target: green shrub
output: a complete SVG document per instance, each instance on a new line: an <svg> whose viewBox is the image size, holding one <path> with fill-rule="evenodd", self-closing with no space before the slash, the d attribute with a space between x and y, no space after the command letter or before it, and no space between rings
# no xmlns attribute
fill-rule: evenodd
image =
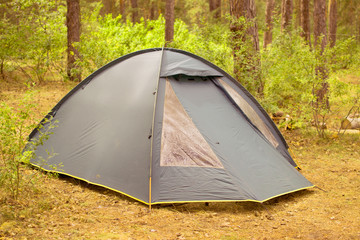
<svg viewBox="0 0 360 240"><path fill-rule="evenodd" d="M4 70L17 70L23 74L29 81L36 81L40 82L45 80L46 74L55 71L61 72L64 68L64 52L66 48L66 32L65 19L66 7L58 1L54 0L38 0L36 1L21 0L1 3L0 8L6 8L4 17L0 20L0 46L0 61L2 68L4 78Z"/></svg>
<svg viewBox="0 0 360 240"><path fill-rule="evenodd" d="M22 190L26 189L30 183L31 176L23 174L23 163L29 163L30 159L34 156L34 152L38 146L42 144L51 134L51 130L57 125L49 120L49 126L45 129L39 129L40 134L36 141L32 141L28 143L26 149L24 149L25 145L27 142L27 136L32 129L36 127L34 122L32 110L35 108L35 104L33 104L32 97L35 93L30 91L26 93L15 108L10 106L4 102L0 104L0 181L0 185L12 198L17 199ZM49 153L48 158L54 155L53 153Z"/></svg>
<svg viewBox="0 0 360 240"><path fill-rule="evenodd" d="M265 80L265 85L264 98L260 100L268 112L275 112L280 110L291 116L298 126L309 126L311 123L317 127L320 135L324 135L324 130L330 118L339 114L339 106L343 107L351 101L348 97L350 93L351 86L347 83L340 81L335 72L339 70L353 66L357 60L352 57L359 54L352 38L338 42L334 48L326 47L323 53L318 49L311 48L299 35L296 31L291 34L282 34L275 38L273 42L267 49L262 51L261 55L262 63L262 73ZM326 101L319 103L318 99L317 92L321 88L324 81L330 85L326 94ZM326 69L327 77L325 80L316 75L316 68L321 66Z"/></svg>
<svg viewBox="0 0 360 240"><path fill-rule="evenodd" d="M113 18L110 14L103 17L99 16L98 11L96 10L91 12L85 13L83 25L83 32L81 38L81 42L77 45L81 55L80 65L83 67L84 75L88 75L97 69L111 61L126 54L136 51L149 48L163 48L165 41L164 41L165 19L161 16L156 20L147 20L141 19L139 23L123 22L120 16ZM231 49L228 44L228 38L229 32L227 27L223 25L212 25L208 24L201 27L195 25L191 28L181 20L176 19L174 29L174 40L169 47L177 48L191 52L200 56L218 65L228 72L232 72L232 62Z"/></svg>

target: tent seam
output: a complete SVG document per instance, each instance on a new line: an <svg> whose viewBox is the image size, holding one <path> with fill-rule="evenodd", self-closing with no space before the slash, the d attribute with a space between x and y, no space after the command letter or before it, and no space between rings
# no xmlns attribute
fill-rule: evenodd
<svg viewBox="0 0 360 240"><path fill-rule="evenodd" d="M152 172L153 154L154 130L155 122L156 108L158 95L160 79L161 71L162 64L164 51L164 46L161 51L161 54L159 68L157 79L157 83L156 85L154 103L153 110L153 114L151 130L151 137L150 156L149 176L149 206L151 209L151 201L152 197L151 193L152 181Z"/></svg>

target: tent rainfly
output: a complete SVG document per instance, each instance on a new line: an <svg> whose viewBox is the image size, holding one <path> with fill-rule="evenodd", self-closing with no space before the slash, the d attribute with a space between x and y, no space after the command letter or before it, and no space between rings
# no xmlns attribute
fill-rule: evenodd
<svg viewBox="0 0 360 240"><path fill-rule="evenodd" d="M288 151L288 146L280 132L264 110L249 92L227 73L213 64L193 54L181 50L166 48L155 48L135 52L119 58L101 68L85 79L65 96L51 111L46 118L53 117L51 121L58 121L58 127L51 129L53 133L45 143L37 148L31 164L47 171L54 171L50 166L62 163L61 167L55 171L87 182L114 190L149 205L156 204L185 202L248 201L261 202L282 195L314 186L297 171L297 166ZM57 154L43 163L44 159L38 156L47 156L47 150L52 150ZM30 141L39 138L40 134L37 127L29 136ZM40 124L46 129L50 124L43 120Z"/></svg>

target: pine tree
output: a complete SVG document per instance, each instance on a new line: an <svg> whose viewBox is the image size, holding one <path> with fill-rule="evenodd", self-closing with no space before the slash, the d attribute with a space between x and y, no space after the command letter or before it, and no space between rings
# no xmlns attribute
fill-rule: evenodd
<svg viewBox="0 0 360 240"><path fill-rule="evenodd" d="M80 15L80 0L67 0L67 13L66 17L67 33L67 75L71 81L81 81L81 74L79 68L76 63L79 58L79 53L75 46L74 47L75 43L80 41L81 28Z"/></svg>

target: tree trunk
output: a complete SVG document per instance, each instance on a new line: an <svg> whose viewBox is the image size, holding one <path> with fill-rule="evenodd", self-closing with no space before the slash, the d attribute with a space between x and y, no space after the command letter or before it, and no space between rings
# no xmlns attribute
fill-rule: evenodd
<svg viewBox="0 0 360 240"><path fill-rule="evenodd" d="M291 0L282 0L282 16L281 27L282 31L288 31L291 26L292 15L293 9L293 1Z"/></svg>
<svg viewBox="0 0 360 240"><path fill-rule="evenodd" d="M235 76L238 80L242 79L242 83L251 91L256 91L261 97L263 94L263 90L264 86L261 77L260 71L259 42L257 25L255 20L256 16L254 0L230 0L230 13L232 17L232 21L230 25L230 29L233 34L232 43L234 59L234 72Z"/></svg>
<svg viewBox="0 0 360 240"><path fill-rule="evenodd" d="M102 0L103 6L101 10L100 9L100 14L103 16L107 14L113 14L114 16L115 10L114 12L115 8L115 0Z"/></svg>
<svg viewBox="0 0 360 240"><path fill-rule="evenodd" d="M357 39L360 43L360 6L357 10L357 15L356 19L357 25Z"/></svg>
<svg viewBox="0 0 360 240"><path fill-rule="evenodd" d="M80 14L80 0L67 0L67 13L66 17L67 33L67 75L71 81L81 81L81 75L80 70L78 65L77 67L76 60L80 59L78 50L74 47L74 43L79 42L80 40L81 29Z"/></svg>
<svg viewBox="0 0 360 240"><path fill-rule="evenodd" d="M356 21L358 25L357 28L358 28L357 31L357 39L360 43L360 7L358 7L357 12L357 14Z"/></svg>
<svg viewBox="0 0 360 240"><path fill-rule="evenodd" d="M322 51L324 51L326 44L327 40L326 39L326 0L314 0L314 43L315 47L319 47L319 43Z"/></svg>
<svg viewBox="0 0 360 240"><path fill-rule="evenodd" d="M264 34L264 41L263 46L265 49L267 45L271 43L272 43L272 32L273 26L272 17L274 9L275 4L274 0L267 0L266 9L266 30Z"/></svg>
<svg viewBox="0 0 360 240"><path fill-rule="evenodd" d="M239 19L242 17L246 18L247 15L246 10L249 6L245 6L248 0L230 0L230 13L232 17L232 20L230 25L230 29L232 33L232 43L234 62L234 73L237 80L241 79L241 73L246 67L246 63L241 61L241 46L245 45L247 39L246 36L246 24L242 23Z"/></svg>
<svg viewBox="0 0 360 240"><path fill-rule="evenodd" d="M211 14L212 12L213 17L216 19L220 19L221 17L221 0L209 0L209 9Z"/></svg>
<svg viewBox="0 0 360 240"><path fill-rule="evenodd" d="M259 44L258 28L256 20L256 15L255 0L249 0L248 18L250 19L252 23L249 29L249 31L252 37L253 41L253 45L256 52L259 52L260 49Z"/></svg>
<svg viewBox="0 0 360 240"><path fill-rule="evenodd" d="M321 82L320 86L316 89L314 89L317 97L316 106L317 108L324 107L329 108L328 94L329 86L327 81L328 77L328 70L322 57L327 41L326 36L326 0L314 0L314 45L316 50L317 48L319 52L318 57L318 64L315 68L315 70L317 77Z"/></svg>
<svg viewBox="0 0 360 240"><path fill-rule="evenodd" d="M120 0L119 2L119 6L120 14L122 17L122 21L124 22L126 21L125 8L126 10L125 5L126 0Z"/></svg>
<svg viewBox="0 0 360 240"><path fill-rule="evenodd" d="M295 23L295 28L298 29L301 25L301 0L293 0L294 2L294 15L296 16Z"/></svg>
<svg viewBox="0 0 360 240"><path fill-rule="evenodd" d="M336 42L337 21L337 1L335 0L330 0L329 7L329 35L330 47L334 47Z"/></svg>
<svg viewBox="0 0 360 240"><path fill-rule="evenodd" d="M165 46L173 41L174 33L174 22L175 18L174 13L175 0L166 0L165 15Z"/></svg>
<svg viewBox="0 0 360 240"><path fill-rule="evenodd" d="M305 39L307 43L311 46L310 35L310 19L309 8L309 4L310 0L301 0L301 25L302 29L301 36Z"/></svg>
<svg viewBox="0 0 360 240"><path fill-rule="evenodd" d="M156 1L151 1L150 10L150 20L154 20L158 18L158 14L157 3Z"/></svg>
<svg viewBox="0 0 360 240"><path fill-rule="evenodd" d="M0 67L0 74L2 79L5 80L4 65L4 59L1 59L0 62L1 60ZM1 94L1 90L0 92Z"/></svg>
<svg viewBox="0 0 360 240"><path fill-rule="evenodd" d="M132 16L132 22L135 23L139 21L138 14L138 4L137 0L131 0Z"/></svg>

